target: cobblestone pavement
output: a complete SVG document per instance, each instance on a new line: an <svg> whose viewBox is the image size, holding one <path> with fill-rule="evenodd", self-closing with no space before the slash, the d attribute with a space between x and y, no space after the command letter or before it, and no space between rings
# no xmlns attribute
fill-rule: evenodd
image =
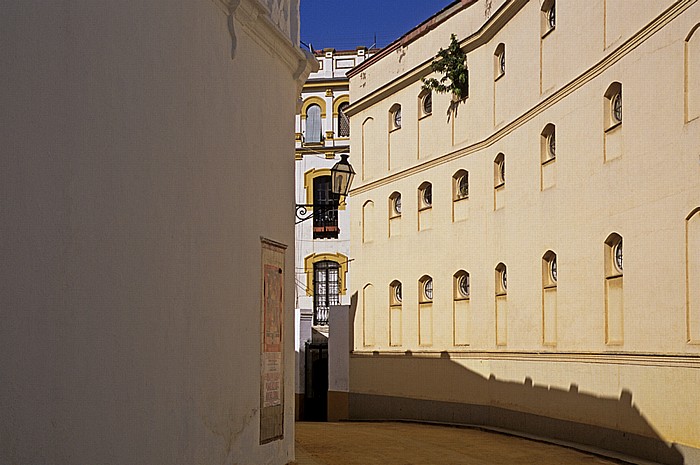
<svg viewBox="0 0 700 465"><path fill-rule="evenodd" d="M478 429L399 422L355 422L327 423L297 422L296 427L296 464L301 465L498 465L506 464L527 465L593 465L626 463L551 444Z"/></svg>

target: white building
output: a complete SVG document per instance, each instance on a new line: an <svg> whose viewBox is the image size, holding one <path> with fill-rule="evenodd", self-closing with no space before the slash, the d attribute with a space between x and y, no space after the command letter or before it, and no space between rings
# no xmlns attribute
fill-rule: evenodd
<svg viewBox="0 0 700 465"><path fill-rule="evenodd" d="M317 331L313 355L320 370L327 370L325 343L328 332L328 312L331 305L349 305L348 282L348 268L350 241L350 220L344 199L337 209L337 201L330 192L331 186L330 168L340 160L340 154L349 154L350 121L343 111L349 106L349 86L346 72L369 57L371 53L364 46L350 51L339 51L329 48L315 52L320 68L310 75L303 88L300 108L296 118L296 203L308 206L298 211L295 260L296 274L296 309L298 364L297 387L297 416L303 418L325 418L327 386L306 387L306 342L312 340L312 327ZM326 376L316 377L327 380Z"/></svg>
<svg viewBox="0 0 700 465"><path fill-rule="evenodd" d="M0 103L0 190L0 448L0 463L31 465L60 464L255 464L284 465L294 461L294 291L293 166L290 157L296 100L316 60L299 50L299 0L118 1L68 0L1 0L0 5Z"/></svg>

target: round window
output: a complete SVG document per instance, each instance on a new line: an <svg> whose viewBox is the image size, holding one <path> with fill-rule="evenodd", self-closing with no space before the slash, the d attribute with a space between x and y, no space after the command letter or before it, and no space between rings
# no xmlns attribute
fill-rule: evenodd
<svg viewBox="0 0 700 465"><path fill-rule="evenodd" d="M396 128L400 128L401 126L401 110L400 108L394 111L393 117L394 127Z"/></svg>
<svg viewBox="0 0 700 465"><path fill-rule="evenodd" d="M500 180L501 182L505 182L505 161L503 160L501 161L500 161L498 166L499 170Z"/></svg>
<svg viewBox="0 0 700 465"><path fill-rule="evenodd" d="M424 295L427 300L432 300L433 298L433 282L431 278L429 278L424 282L423 286L424 290Z"/></svg>
<svg viewBox="0 0 700 465"><path fill-rule="evenodd" d="M501 52L501 53L499 56L499 63L500 73L503 74L505 73L506 62L505 59L505 52Z"/></svg>
<svg viewBox="0 0 700 465"><path fill-rule="evenodd" d="M503 291L507 290L507 273L505 267L501 272L501 283Z"/></svg>
<svg viewBox="0 0 700 465"><path fill-rule="evenodd" d="M550 275L553 282L557 282L557 260L555 256L550 262L549 265L550 271Z"/></svg>
<svg viewBox="0 0 700 465"><path fill-rule="evenodd" d="M620 272L624 271L623 270L623 248L622 241L619 241L614 247L613 254L614 252L614 262L616 269Z"/></svg>
<svg viewBox="0 0 700 465"><path fill-rule="evenodd" d="M429 206L432 205L432 186L433 185L429 184L423 189L422 194L423 202L425 206Z"/></svg>
<svg viewBox="0 0 700 465"><path fill-rule="evenodd" d="M427 93L424 97L422 102L423 106L423 111L424 115L427 115L432 113L432 93Z"/></svg>
<svg viewBox="0 0 700 465"><path fill-rule="evenodd" d="M402 287L401 283L398 283L394 285L394 297L397 303L398 302L402 302Z"/></svg>
<svg viewBox="0 0 700 465"><path fill-rule="evenodd" d="M465 297L469 297L470 290L469 275L467 274L463 274L465 275L460 276L458 280L458 289L461 296Z"/></svg>
<svg viewBox="0 0 700 465"><path fill-rule="evenodd" d="M556 151L555 143L556 145L555 138L555 134L553 131L547 138L548 148L548 152L550 157L553 158L555 157L555 149Z"/></svg>
<svg viewBox="0 0 700 465"><path fill-rule="evenodd" d="M460 198L464 198L468 197L469 193L469 190L468 175L464 174L458 180L458 197Z"/></svg>
<svg viewBox="0 0 700 465"><path fill-rule="evenodd" d="M402 196L398 195L393 199L393 208L396 214L399 215L401 214L401 197Z"/></svg>
<svg viewBox="0 0 700 465"><path fill-rule="evenodd" d="M547 14L548 18L548 23L550 28L554 28L556 23L555 7L554 3L549 10Z"/></svg>
<svg viewBox="0 0 700 465"><path fill-rule="evenodd" d="M611 104L612 114L613 120L618 123L622 121L622 98L620 93L618 93L613 96Z"/></svg>

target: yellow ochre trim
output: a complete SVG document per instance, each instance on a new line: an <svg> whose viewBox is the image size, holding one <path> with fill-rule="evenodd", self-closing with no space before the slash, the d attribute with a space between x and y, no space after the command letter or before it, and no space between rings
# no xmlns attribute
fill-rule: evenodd
<svg viewBox="0 0 700 465"><path fill-rule="evenodd" d="M331 176L331 172L330 168L319 168L321 169L312 168L304 173L304 187L306 194L306 204L313 205L313 179L320 176ZM346 210L346 203L344 198L342 198L339 205L338 210ZM309 210L313 210L312 206L307 209Z"/></svg>
<svg viewBox="0 0 700 465"><path fill-rule="evenodd" d="M310 96L303 101L300 113L302 118L305 120L308 108L312 105L316 104L320 106L321 110L321 118L326 118L326 102L323 98L316 96Z"/></svg>
<svg viewBox="0 0 700 465"><path fill-rule="evenodd" d="M340 295L346 295L347 290L346 285L346 278L348 267L348 257L338 252L334 254L330 253L313 254L308 256L304 259L304 268L307 278L306 292L307 296L313 296L313 269L315 263L326 260L333 261L339 264L339 291Z"/></svg>

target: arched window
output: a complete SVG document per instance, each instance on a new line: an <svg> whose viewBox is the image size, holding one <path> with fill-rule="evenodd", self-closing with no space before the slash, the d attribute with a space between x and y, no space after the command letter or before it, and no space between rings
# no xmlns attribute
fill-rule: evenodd
<svg viewBox="0 0 700 465"><path fill-rule="evenodd" d="M430 346L433 342L433 320L432 316L433 310L433 280L429 275L425 275L419 279L418 300L418 320L419 326L418 331L419 341L419 345L424 346Z"/></svg>
<svg viewBox="0 0 700 465"><path fill-rule="evenodd" d="M690 213L686 219L686 267L687 277L686 281L687 319L687 342L695 344L700 344L700 206Z"/></svg>
<svg viewBox="0 0 700 465"><path fill-rule="evenodd" d="M400 217L402 213L402 204L401 195L399 192L395 192L390 195L389 200L389 214L390 218Z"/></svg>
<svg viewBox="0 0 700 465"><path fill-rule="evenodd" d="M469 273L463 270L460 270L453 275L453 296L454 300L460 300L469 299L471 290L470 285L470 277Z"/></svg>
<svg viewBox="0 0 700 465"><path fill-rule="evenodd" d="M370 282L362 289L362 308L363 330L363 346L371 346L375 344L375 317L376 307L374 287Z"/></svg>
<svg viewBox="0 0 700 465"><path fill-rule="evenodd" d="M505 44L500 43L497 47L494 53L494 79L496 80L505 75L506 65Z"/></svg>
<svg viewBox="0 0 700 465"><path fill-rule="evenodd" d="M550 123L546 125L541 133L541 161L543 165L555 159L556 157L556 129L554 124Z"/></svg>
<svg viewBox="0 0 700 465"><path fill-rule="evenodd" d="M389 119L390 117L389 125L390 131L400 129L402 125L401 105L395 104L389 109Z"/></svg>
<svg viewBox="0 0 700 465"><path fill-rule="evenodd" d="M616 127L622 123L623 113L622 84L618 82L613 82L608 88L604 94L605 100L605 127L606 131Z"/></svg>
<svg viewBox="0 0 700 465"><path fill-rule="evenodd" d="M428 116L432 114L432 92L429 90L423 90L419 95L419 113L420 117Z"/></svg>
<svg viewBox="0 0 700 465"><path fill-rule="evenodd" d="M339 105L338 110L338 137L350 137L350 125L349 118L345 112L349 106L349 102L344 102Z"/></svg>
<svg viewBox="0 0 700 465"><path fill-rule="evenodd" d="M697 118L700 116L700 31L700 23L697 23L691 30L685 40L685 121L688 122Z"/></svg>
<svg viewBox="0 0 700 465"><path fill-rule="evenodd" d="M321 142L322 138L321 109L319 105L314 104L307 107L306 122L306 127L305 142L310 143L316 143Z"/></svg>
<svg viewBox="0 0 700 465"><path fill-rule="evenodd" d="M431 277L425 274L419 281L419 303L429 303L433 301L433 281Z"/></svg>
<svg viewBox="0 0 700 465"><path fill-rule="evenodd" d="M546 36L550 32L555 29L556 25L556 5L555 0L546 0L542 2L541 11L541 33L542 37Z"/></svg>
<svg viewBox="0 0 700 465"><path fill-rule="evenodd" d="M501 262L495 267L495 304L496 336L496 346L503 346L507 345L508 307L507 296L508 279L507 281L507 269L505 264Z"/></svg>
<svg viewBox="0 0 700 465"><path fill-rule="evenodd" d="M389 286L389 302L390 306L389 311L389 346L400 346L402 343L402 314L401 316L403 295L402 290L402 285L400 281L394 280Z"/></svg>
<svg viewBox="0 0 700 465"><path fill-rule="evenodd" d="M374 230L376 226L374 219L374 203L372 200L368 200L363 204L362 213L362 242L365 243L372 242L374 238Z"/></svg>
<svg viewBox="0 0 700 465"><path fill-rule="evenodd" d="M423 210L427 209L432 208L432 184L429 182L425 182L421 184L418 190L419 196L418 200L419 210Z"/></svg>
<svg viewBox="0 0 700 465"><path fill-rule="evenodd" d="M453 182L453 201L459 201L457 200L467 199L469 196L469 175L468 171L464 170L459 170L454 174L452 178Z"/></svg>
<svg viewBox="0 0 700 465"><path fill-rule="evenodd" d="M505 182L506 171L505 164L505 155L500 152L494 160L494 188L498 189L499 188L504 186Z"/></svg>
<svg viewBox="0 0 700 465"><path fill-rule="evenodd" d="M338 208L339 200L337 195L332 192L332 183L331 176L324 176L318 176L313 178L313 204L314 208L313 217L313 238L338 238L339 233L338 220Z"/></svg>
<svg viewBox="0 0 700 465"><path fill-rule="evenodd" d="M495 281L496 296L507 295L507 269L505 264L500 263L496 267L495 272L496 282Z"/></svg>
<svg viewBox="0 0 700 465"><path fill-rule="evenodd" d="M606 328L605 340L606 344L613 344L617 345L622 344L624 340L623 321L624 302L623 281L623 241L621 236L616 233L611 233L605 241L605 285L606 297L605 301L606 307Z"/></svg>
<svg viewBox="0 0 700 465"><path fill-rule="evenodd" d="M542 256L542 331L542 343L545 345L556 345L557 339L557 284L558 280L557 255L553 251L549 250Z"/></svg>
<svg viewBox="0 0 700 465"><path fill-rule="evenodd" d="M314 263L314 304L313 325L327 325L330 306L340 304L339 279L339 264L333 261L325 260Z"/></svg>

